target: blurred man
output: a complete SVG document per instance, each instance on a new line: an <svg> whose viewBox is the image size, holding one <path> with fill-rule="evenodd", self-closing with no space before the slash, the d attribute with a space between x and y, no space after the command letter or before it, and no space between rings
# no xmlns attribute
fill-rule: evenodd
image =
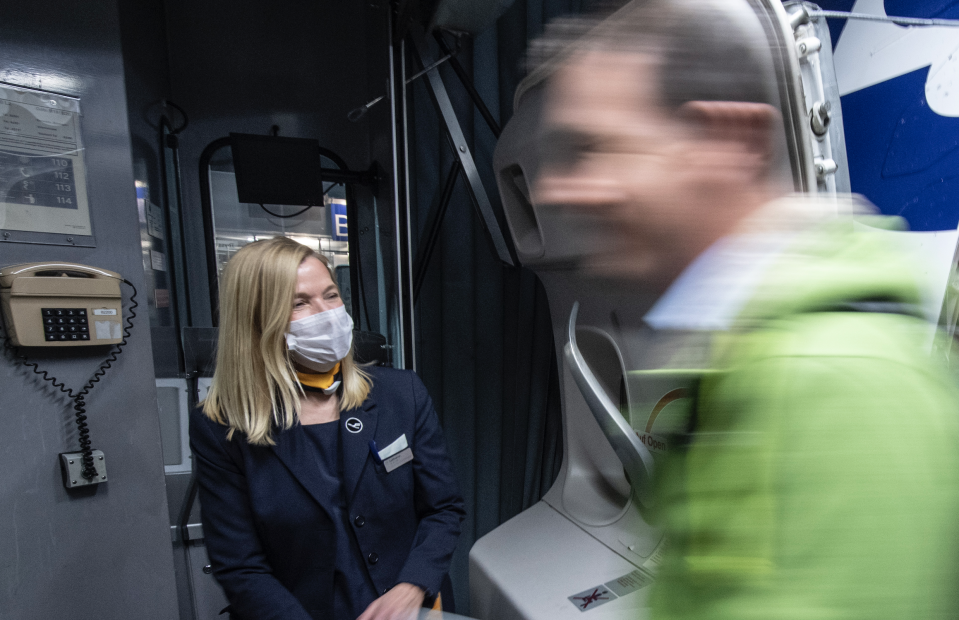
<svg viewBox="0 0 959 620"><path fill-rule="evenodd" d="M686 448L674 448L661 472L657 515L668 536L667 554L651 599L654 618L816 618L909 619L954 617L958 551L955 518L959 505L959 400L953 384L928 356L914 271L874 233L854 233L851 215L835 218L836 205L788 196L780 174L782 135L767 42L732 3L646 3L644 7L627 7L570 46L549 80L542 139L542 164L532 194L537 205L587 212L604 221L605 243L586 259L583 268L599 277L654 288L663 294L645 319L654 329L713 332L710 354L718 373L701 384ZM873 226L890 226L874 217Z"/></svg>

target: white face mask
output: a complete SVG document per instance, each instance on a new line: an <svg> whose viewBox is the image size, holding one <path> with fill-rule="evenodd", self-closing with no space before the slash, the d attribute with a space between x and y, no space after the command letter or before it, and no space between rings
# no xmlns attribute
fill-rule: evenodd
<svg viewBox="0 0 959 620"><path fill-rule="evenodd" d="M302 319L291 321L286 340L292 359L296 362L312 370L322 373L330 370L349 353L352 342L353 321L346 311L344 305L330 310L318 313Z"/></svg>

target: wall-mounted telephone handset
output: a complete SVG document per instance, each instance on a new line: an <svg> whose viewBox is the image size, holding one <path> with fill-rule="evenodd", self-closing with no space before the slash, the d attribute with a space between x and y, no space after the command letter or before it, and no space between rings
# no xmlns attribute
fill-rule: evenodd
<svg viewBox="0 0 959 620"><path fill-rule="evenodd" d="M120 275L103 269L70 263L52 262L40 262L7 267L0 270L0 297L8 338L16 346L75 346L117 344L122 341Z"/></svg>
<svg viewBox="0 0 959 620"><path fill-rule="evenodd" d="M5 348L12 351L19 362L72 399L79 433L80 452L59 454L64 485L70 488L103 482L107 480L105 462L102 452L92 449L86 419L85 397L111 366L126 343L136 312L136 288L119 274L100 268L65 262L39 262L11 266L0 269L0 304L6 333ZM91 346L115 345L82 389L77 390L70 388L26 357L20 347ZM120 282L132 287L129 316L123 326Z"/></svg>

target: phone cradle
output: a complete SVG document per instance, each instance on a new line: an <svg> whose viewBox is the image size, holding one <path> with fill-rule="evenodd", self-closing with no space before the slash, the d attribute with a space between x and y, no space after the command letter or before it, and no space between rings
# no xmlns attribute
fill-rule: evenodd
<svg viewBox="0 0 959 620"><path fill-rule="evenodd" d="M93 450L92 455L96 476L90 479L86 478L82 475L83 463L83 452L60 453L61 472L65 488L69 489L102 483L107 481L107 473L104 454L99 450Z"/></svg>

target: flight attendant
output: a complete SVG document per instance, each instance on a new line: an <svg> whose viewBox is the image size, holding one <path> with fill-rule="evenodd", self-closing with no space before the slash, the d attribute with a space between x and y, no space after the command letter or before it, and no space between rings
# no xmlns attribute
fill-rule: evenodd
<svg viewBox="0 0 959 620"><path fill-rule="evenodd" d="M352 358L352 321L346 310L326 259L302 244L281 237L247 244L228 262L221 292L217 366L208 397L191 416L191 446L195 457L205 537L214 574L229 598L231 619L380 620L413 616L422 605L432 606L441 590L452 601L447 572L465 514L440 426L427 391L414 372L375 367L361 368Z"/></svg>

